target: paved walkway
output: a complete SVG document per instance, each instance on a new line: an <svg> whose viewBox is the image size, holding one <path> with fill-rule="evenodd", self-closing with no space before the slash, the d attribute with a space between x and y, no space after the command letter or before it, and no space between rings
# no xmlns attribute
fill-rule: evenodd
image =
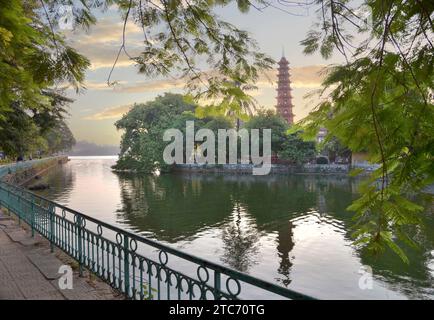
<svg viewBox="0 0 434 320"><path fill-rule="evenodd" d="M116 294L107 284L88 274L83 277L78 277L78 271L74 270L73 289L60 290L58 284L60 275L58 271L60 266L67 264L74 269L77 265L72 259L59 250L51 253L48 241L38 235L32 238L30 232L18 225L17 221L6 215L0 210L0 299L61 300L100 300L123 299L120 295Z"/></svg>

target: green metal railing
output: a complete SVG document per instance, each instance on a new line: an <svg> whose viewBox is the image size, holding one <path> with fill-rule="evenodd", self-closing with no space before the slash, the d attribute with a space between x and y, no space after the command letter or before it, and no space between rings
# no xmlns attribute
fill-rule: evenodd
<svg viewBox="0 0 434 320"><path fill-rule="evenodd" d="M78 261L81 276L85 268L92 272L131 299L178 299L219 299L266 298L313 299L308 296L194 256L108 224L63 206L23 189L0 181L0 205L16 215L31 227L32 235L36 231L49 240L53 251L54 245Z"/></svg>

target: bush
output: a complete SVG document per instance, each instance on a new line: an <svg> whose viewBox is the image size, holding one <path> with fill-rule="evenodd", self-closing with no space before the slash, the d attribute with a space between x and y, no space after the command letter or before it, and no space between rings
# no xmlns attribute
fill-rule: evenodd
<svg viewBox="0 0 434 320"><path fill-rule="evenodd" d="M324 156L319 156L321 157L317 157L316 162L318 164L329 164L329 162L328 158Z"/></svg>
<svg viewBox="0 0 434 320"><path fill-rule="evenodd" d="M305 163L315 158L316 153L315 144L313 141L304 141L299 135L299 133L295 133L287 135L278 154L279 159L289 161L298 165Z"/></svg>

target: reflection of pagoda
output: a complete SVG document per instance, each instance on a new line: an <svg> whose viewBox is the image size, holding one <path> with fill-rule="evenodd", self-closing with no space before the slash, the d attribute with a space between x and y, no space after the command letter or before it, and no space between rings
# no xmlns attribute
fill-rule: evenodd
<svg viewBox="0 0 434 320"><path fill-rule="evenodd" d="M292 111L293 107L292 101L291 90L290 86L289 63L283 55L280 61L279 60L278 77L277 100L277 107L276 105L277 113L286 119L289 124L293 124L294 115Z"/></svg>
<svg viewBox="0 0 434 320"><path fill-rule="evenodd" d="M277 239L278 243L277 247L278 255L280 259L280 265L278 269L278 273L284 277L275 279L280 282L287 287L291 282L290 271L291 273L291 268L293 264L291 260L290 255L294 247L293 232L294 227L291 221L288 221L288 223L282 226L278 231L278 237Z"/></svg>

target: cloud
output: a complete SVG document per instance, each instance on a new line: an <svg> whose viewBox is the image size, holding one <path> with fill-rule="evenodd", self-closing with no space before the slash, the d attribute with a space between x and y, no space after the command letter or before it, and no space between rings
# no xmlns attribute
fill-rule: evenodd
<svg viewBox="0 0 434 320"><path fill-rule="evenodd" d="M186 84L186 79L171 79L167 80L155 80L144 82L137 82L133 84L125 85L121 84L116 87L116 91L122 93L137 93L155 91L159 91L183 88Z"/></svg>
<svg viewBox="0 0 434 320"><path fill-rule="evenodd" d="M120 82L114 89L115 92L122 93L134 93L151 92L178 89L182 89L187 83L188 79L182 78L180 79L171 79L155 80L135 82L134 83ZM291 84L292 88L316 88L320 87L323 80L322 72L326 66L322 65L309 65L311 66L295 67L291 70ZM271 70L261 75L257 82L257 86L259 89L270 88L276 88L277 70ZM95 83L93 89L98 90L98 85ZM102 90L107 89L107 86L101 85ZM211 71L206 73L211 74Z"/></svg>
<svg viewBox="0 0 434 320"><path fill-rule="evenodd" d="M324 78L323 73L326 67L325 65L307 65L309 66L295 67L290 69L291 88L315 88L320 87L322 82ZM258 88L273 88L277 86L277 70L270 70L262 75L259 80L257 84Z"/></svg>
<svg viewBox="0 0 434 320"><path fill-rule="evenodd" d="M68 44L75 48L79 52L88 58L91 62L91 69L94 70L101 68L112 67L122 42L122 37L123 23L117 15L109 15L99 20L98 23L91 27L90 31L86 32L80 29L80 31L65 32L64 34L67 40ZM126 28L126 48L131 56L137 56L140 52L140 45L143 41L143 30L133 22L129 21ZM133 65L134 61L130 60L126 54L122 52L117 63L117 67L124 67Z"/></svg>
<svg viewBox="0 0 434 320"><path fill-rule="evenodd" d="M115 61L117 54L118 49L119 51L120 44L117 44L116 46L108 44L103 44L98 46L91 46L83 48L76 46L77 50L91 61L91 65L90 70L94 71L101 68L111 68ZM136 63L124 54L126 53L121 53L117 62L116 65L117 68L133 66ZM133 56L135 55L134 50L129 50L129 53Z"/></svg>
<svg viewBox="0 0 434 320"><path fill-rule="evenodd" d="M86 88L87 89L99 91L99 90L106 91L114 91L118 90L119 87L124 85L128 82L124 81L118 81L113 85L111 85L109 86L106 81L102 82L91 81L87 81L83 84Z"/></svg>
<svg viewBox="0 0 434 320"><path fill-rule="evenodd" d="M90 82L86 83L86 87L91 90L111 90L116 93L135 93L154 92L167 91L175 89L181 89L185 86L187 79L169 79L167 80L155 80L143 82L137 82L129 84L126 82L120 82L114 87L110 87L104 82ZM291 69L292 88L319 88L323 79L322 72L326 66L322 65L309 65L311 66L295 67ZM111 107L102 111L85 117L84 120L99 120L118 119L130 110L133 105L121 105L123 106ZM272 88L276 88L277 71L271 70L261 76L257 84L258 90L251 92L252 96L259 97L263 94L263 89Z"/></svg>
<svg viewBox="0 0 434 320"><path fill-rule="evenodd" d="M308 65L310 66L297 67L292 70L292 78L294 82L293 84L295 88L309 88L320 87L324 79L324 74L327 67L326 65Z"/></svg>
<svg viewBox="0 0 434 320"><path fill-rule="evenodd" d="M111 68L114 63L120 47L122 43L122 38L123 22L113 7L110 14L103 17L87 32L79 29L81 31L66 31L65 36L69 44L75 48L91 61L91 70L96 70L102 68ZM295 67L291 69L292 77L292 88L314 88L320 86L322 78L319 74L324 65L311 65L302 67ZM174 88L182 88L185 84L185 80L157 80L145 82L136 83L118 90L122 92L130 92L135 93L156 90L164 90ZM139 56L143 49L143 42L144 38L143 31L137 24L130 20L126 26L126 49L131 57ZM278 72L274 69L263 74L258 82L258 86L274 87L270 80L275 81ZM122 52L117 62L116 66L120 68L134 66L135 62Z"/></svg>
<svg viewBox="0 0 434 320"><path fill-rule="evenodd" d="M124 106L120 106L108 108L100 112L87 116L82 119L87 120L91 120L98 121L103 120L118 119L120 118L129 111L132 107L132 105L122 105Z"/></svg>

